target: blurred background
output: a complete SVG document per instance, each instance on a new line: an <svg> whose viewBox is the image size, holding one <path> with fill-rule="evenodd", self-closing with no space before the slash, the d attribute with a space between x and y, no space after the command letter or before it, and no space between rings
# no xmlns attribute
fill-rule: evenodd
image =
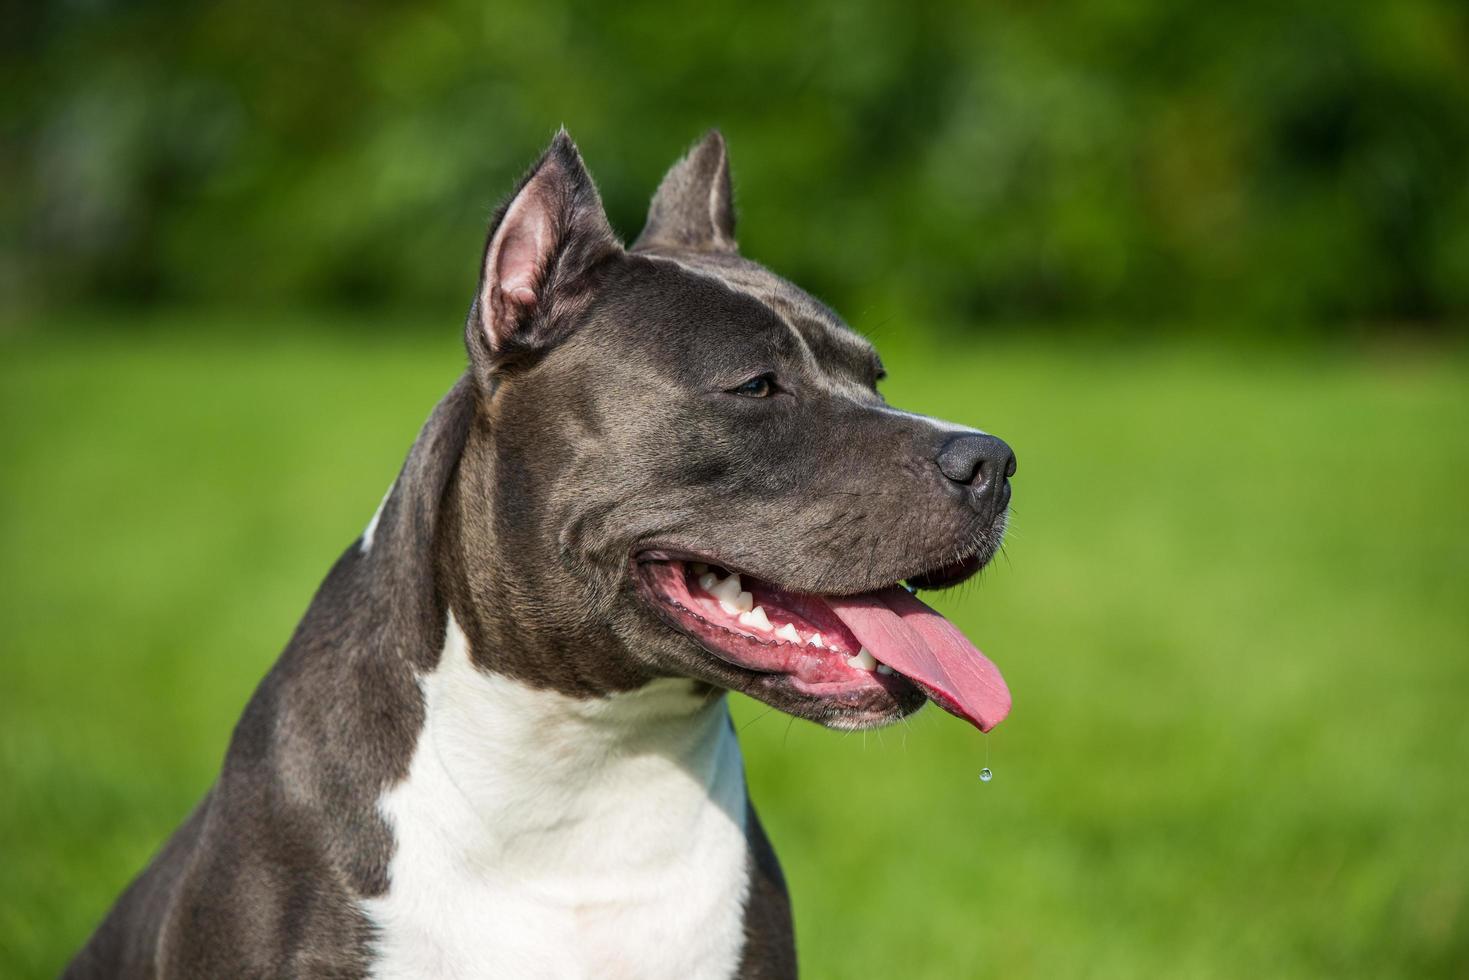
<svg viewBox="0 0 1469 980"><path fill-rule="evenodd" d="M846 737L736 702L752 788L791 880L805 976L1422 977L1469 975L1469 514L1469 9L1450 0L1326 4L1123 2L964 5L704 3L678 12L633 4L69 1L7 6L0 42L0 834L0 976L52 976L213 779L235 718L337 553L360 533L428 410L464 365L460 332L490 211L563 122L579 143L620 233L633 238L662 171L710 125L731 143L742 250L829 301L884 351L889 401L997 431L1017 448L1015 516L1005 558L957 593L932 596L1006 671L1017 708L987 739L932 709L893 730Z"/></svg>

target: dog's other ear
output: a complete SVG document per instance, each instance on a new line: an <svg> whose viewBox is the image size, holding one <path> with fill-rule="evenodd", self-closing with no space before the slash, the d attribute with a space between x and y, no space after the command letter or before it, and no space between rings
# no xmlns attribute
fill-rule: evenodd
<svg viewBox="0 0 1469 980"><path fill-rule="evenodd" d="M563 128L524 179L515 194L498 211L485 246L479 290L469 321L466 339L472 363L486 375L511 360L554 344L575 319L578 303L588 298L593 270L607 258L623 250L609 224L599 194L571 138Z"/></svg>
<svg viewBox="0 0 1469 980"><path fill-rule="evenodd" d="M667 172L652 200L646 225L633 246L634 250L662 248L708 252L734 252L738 249L734 236L735 221L727 149L719 130L712 130Z"/></svg>

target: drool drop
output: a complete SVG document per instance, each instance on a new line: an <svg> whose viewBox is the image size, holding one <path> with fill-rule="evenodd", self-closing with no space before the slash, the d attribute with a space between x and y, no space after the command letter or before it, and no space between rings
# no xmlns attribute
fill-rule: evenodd
<svg viewBox="0 0 1469 980"><path fill-rule="evenodd" d="M988 782L992 780L993 774L990 768L985 767L980 770L979 777L982 782Z"/></svg>

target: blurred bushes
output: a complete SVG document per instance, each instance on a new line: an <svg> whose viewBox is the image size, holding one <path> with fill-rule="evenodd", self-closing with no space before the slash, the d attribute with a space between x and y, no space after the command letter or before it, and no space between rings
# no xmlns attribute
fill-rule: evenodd
<svg viewBox="0 0 1469 980"><path fill-rule="evenodd" d="M11 6L2 41L0 303L33 305L115 302L427 304L457 311L469 300L484 224L495 202L563 121L581 144L621 232L634 236L661 170L708 125L723 127L732 144L744 248L864 321L1033 318L1106 320L1139 329L1178 320L1332 328L1405 322L1461 330L1469 310L1469 16L1456 1L1188 4L1166 1L930 6L864 1L796 6L718 0L680 8L551 0L517 6L454 0L413 3L75 1Z"/></svg>

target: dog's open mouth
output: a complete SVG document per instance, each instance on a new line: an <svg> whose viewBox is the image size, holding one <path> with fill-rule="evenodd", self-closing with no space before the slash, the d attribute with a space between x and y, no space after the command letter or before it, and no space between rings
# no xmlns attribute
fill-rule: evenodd
<svg viewBox="0 0 1469 980"><path fill-rule="evenodd" d="M710 562L646 552L635 562L640 586L664 619L728 663L748 671L785 676L793 687L807 695L841 697L881 687L897 696L916 688L939 706L987 732L1005 718L1011 707L1010 693L998 669L948 621L899 585L850 596L797 593ZM938 583L973 572L956 566L924 577L923 581Z"/></svg>

